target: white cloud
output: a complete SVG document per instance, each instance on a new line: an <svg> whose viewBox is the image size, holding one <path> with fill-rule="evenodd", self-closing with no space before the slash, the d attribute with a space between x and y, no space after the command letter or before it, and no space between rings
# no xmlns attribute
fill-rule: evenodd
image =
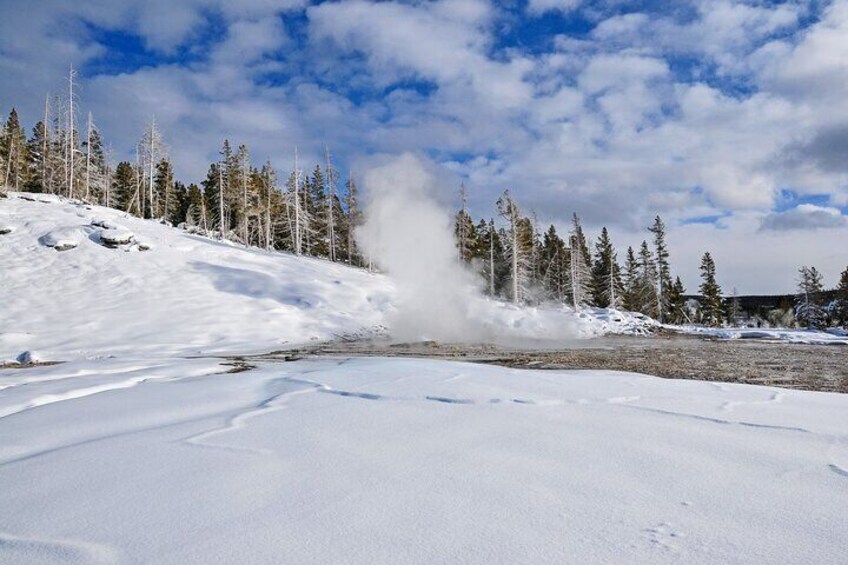
<svg viewBox="0 0 848 565"><path fill-rule="evenodd" d="M761 230L783 231L800 230L811 230L844 227L848 227L848 216L842 214L840 210L832 207L823 207L810 204L802 204L790 210L771 213L764 217L761 224Z"/></svg>
<svg viewBox="0 0 848 565"><path fill-rule="evenodd" d="M527 10L529 14L538 15L551 11L569 12L578 8L582 2L581 0L528 0Z"/></svg>

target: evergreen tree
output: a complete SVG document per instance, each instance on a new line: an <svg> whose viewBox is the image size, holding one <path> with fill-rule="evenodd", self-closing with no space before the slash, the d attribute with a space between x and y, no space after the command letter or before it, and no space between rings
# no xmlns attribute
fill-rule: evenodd
<svg viewBox="0 0 848 565"><path fill-rule="evenodd" d="M45 192L49 192L48 183L49 150L50 146L48 129L43 121L39 121L33 129L31 139L27 142L29 163L28 164L29 176L25 189L26 191L40 193Z"/></svg>
<svg viewBox="0 0 848 565"><path fill-rule="evenodd" d="M29 173L29 166L28 146L24 129L20 125L18 115L13 107L3 127L0 139L0 161L4 167L0 174L3 186L11 190L20 191L27 185Z"/></svg>
<svg viewBox="0 0 848 565"><path fill-rule="evenodd" d="M640 248L639 259L638 291L639 299L639 311L648 316L656 317L658 313L657 278L657 266L649 246L646 241L643 241Z"/></svg>
<svg viewBox="0 0 848 565"><path fill-rule="evenodd" d="M157 205L153 211L155 217L163 218L173 223L179 223L184 216L184 212L181 208L181 204L176 199L174 193L174 179L173 170L171 164L168 160L163 159L156 165L154 179L153 202Z"/></svg>
<svg viewBox="0 0 848 565"><path fill-rule="evenodd" d="M799 270L798 292L795 304L795 318L799 324L810 329L823 327L826 322L826 315L821 303L821 294L823 290L822 275L816 268L803 266Z"/></svg>
<svg viewBox="0 0 848 565"><path fill-rule="evenodd" d="M595 256L592 269L592 291L595 305L604 308L620 308L623 302L624 292L621 276L620 268L617 262L617 256L606 227L603 227L595 248Z"/></svg>
<svg viewBox="0 0 848 565"><path fill-rule="evenodd" d="M668 259L669 255L665 239L665 226L660 216L656 216L654 223L648 230L654 235L654 249L656 268L657 273L656 280L656 289L657 317L660 322L664 322L668 310L670 306L669 295L672 285L671 273Z"/></svg>
<svg viewBox="0 0 848 565"><path fill-rule="evenodd" d="M706 252L703 256L700 269L701 271L702 282L699 288L702 297L701 306L702 320L705 325L712 326L719 326L722 322L722 302L721 289L716 280L716 269L715 264L709 252Z"/></svg>
<svg viewBox="0 0 848 565"><path fill-rule="evenodd" d="M349 264L362 266L362 260L355 241L355 231L362 222L362 214L359 208L358 201L358 190L353 176L349 174L346 184L346 188L345 205L347 209L346 219L344 223L345 238L347 242L347 259Z"/></svg>
<svg viewBox="0 0 848 565"><path fill-rule="evenodd" d="M844 328L848 329L848 268L847 266L841 274L839 283L836 289L836 292L834 312L833 316L836 323Z"/></svg>
<svg viewBox="0 0 848 565"><path fill-rule="evenodd" d="M490 296L503 296L509 277L509 265L501 236L495 227L494 222L491 218L488 222L482 219L476 227L476 231L478 238L478 248L477 255L483 259L480 263L480 275L486 282L486 294Z"/></svg>
<svg viewBox="0 0 848 565"><path fill-rule="evenodd" d="M206 177L202 182L204 204L203 208L206 212L206 219L208 223L206 229L211 231L216 229L222 236L227 230L225 226L226 210L226 203L222 189L224 189L223 174L221 163L211 163Z"/></svg>
<svg viewBox="0 0 848 565"><path fill-rule="evenodd" d="M551 225L544 235L540 252L540 260L542 272L541 282L548 298L560 302L565 302L569 291L568 252L564 240L557 234L555 226Z"/></svg>
<svg viewBox="0 0 848 565"><path fill-rule="evenodd" d="M639 270L639 264L636 259L634 251L632 247L628 247L626 256L623 281L624 287L623 306L626 311L637 312L641 307L641 298Z"/></svg>
<svg viewBox="0 0 848 565"><path fill-rule="evenodd" d="M311 222L309 235L306 239L307 243L307 253L316 256L328 257L328 249L327 226L325 210L326 197L325 186L325 176L320 165L316 165L307 183L306 206Z"/></svg>
<svg viewBox="0 0 848 565"><path fill-rule="evenodd" d="M688 322L685 301L685 289L679 276L677 276L672 286L671 286L667 295L668 299L668 311L667 322L674 324L682 324Z"/></svg>
<svg viewBox="0 0 848 565"><path fill-rule="evenodd" d="M123 161L118 164L113 177L111 192L114 205L117 209L124 210L129 210L132 205L133 198L136 191L136 173L133 167L129 162Z"/></svg>

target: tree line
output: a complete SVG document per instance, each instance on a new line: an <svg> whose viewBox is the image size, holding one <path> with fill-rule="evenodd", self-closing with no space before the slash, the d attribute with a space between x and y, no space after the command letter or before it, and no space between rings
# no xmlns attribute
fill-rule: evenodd
<svg viewBox="0 0 848 565"><path fill-rule="evenodd" d="M79 124L75 72L71 69L63 96L46 97L43 117L34 127L28 139L15 109L11 110L0 133L0 178L2 186L12 190L56 194L88 203L112 207L140 217L157 219L247 245L286 251L364 266L368 263L357 248L353 235L355 227L361 220L356 182L351 175L342 183L339 170L333 164L329 148L325 148L323 161L309 171L302 170L295 153L292 170L279 183L277 171L267 162L260 166L253 165L247 145L232 146L228 140L224 141L217 161L210 164L206 178L199 184L186 184L175 179L173 165L161 132L154 119L147 125L135 148L135 159L122 161L115 165L90 112L84 124Z"/></svg>
<svg viewBox="0 0 848 565"><path fill-rule="evenodd" d="M570 228L567 234L560 235L553 224L542 232L534 214L524 214L514 196L507 189L497 201L498 223L493 218L474 221L467 209L466 191L460 188L461 205L455 219L455 231L459 259L481 274L486 283L486 291L489 295L519 303L559 302L576 308L591 307L622 309L645 314L662 322L675 324L709 320L711 306L707 304L698 312L687 311L684 287L679 277L672 277L666 238L666 226L658 215L648 230L650 235L636 251L629 246L622 262L605 226L591 247L578 214L573 214Z"/></svg>

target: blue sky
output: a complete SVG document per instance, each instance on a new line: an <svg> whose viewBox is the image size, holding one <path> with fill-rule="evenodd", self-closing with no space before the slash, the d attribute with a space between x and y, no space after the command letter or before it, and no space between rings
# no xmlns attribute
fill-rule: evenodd
<svg viewBox="0 0 848 565"><path fill-rule="evenodd" d="M576 210L592 231L607 224L620 246L638 245L653 215L662 214L671 228L671 246L687 285L696 286L698 257L708 248L728 273L726 284L755 292L791 290L798 265L812 261L831 279L848 263L848 250L829 242L847 240L848 218L848 0L745 1L729 0L632 1L544 0L489 2L481 0L305 2L301 0L152 0L143 3L120 0L5 0L0 6L0 105L17 107L29 127L39 118L46 93L59 91L69 64L80 69L80 101L83 114L90 109L118 159L130 157L146 121L156 114L181 178L199 181L224 138L247 144L257 165L268 158L280 169L289 168L295 145L306 162L320 160L326 142L340 167L359 176L375 163L408 151L417 155L438 175L448 202L461 181L468 186L474 215L493 216L496 196L507 187L543 222L563 226Z"/></svg>

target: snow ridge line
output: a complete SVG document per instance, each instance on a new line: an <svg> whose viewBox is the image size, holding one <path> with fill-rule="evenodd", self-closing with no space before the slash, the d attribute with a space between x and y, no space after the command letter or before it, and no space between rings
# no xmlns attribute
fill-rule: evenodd
<svg viewBox="0 0 848 565"><path fill-rule="evenodd" d="M107 383L68 391L64 393L54 394L50 394L37 397L26 403L12 406L5 409L0 409L0 419L36 408L60 402L82 398L95 394L116 390L131 388L140 385L149 379L149 377L135 377L125 380L112 383Z"/></svg>
<svg viewBox="0 0 848 565"><path fill-rule="evenodd" d="M55 562L112 564L119 562L118 552L110 546L84 541L26 537L19 536L0 531L0 549L5 553L9 552L36 557L40 560Z"/></svg>

